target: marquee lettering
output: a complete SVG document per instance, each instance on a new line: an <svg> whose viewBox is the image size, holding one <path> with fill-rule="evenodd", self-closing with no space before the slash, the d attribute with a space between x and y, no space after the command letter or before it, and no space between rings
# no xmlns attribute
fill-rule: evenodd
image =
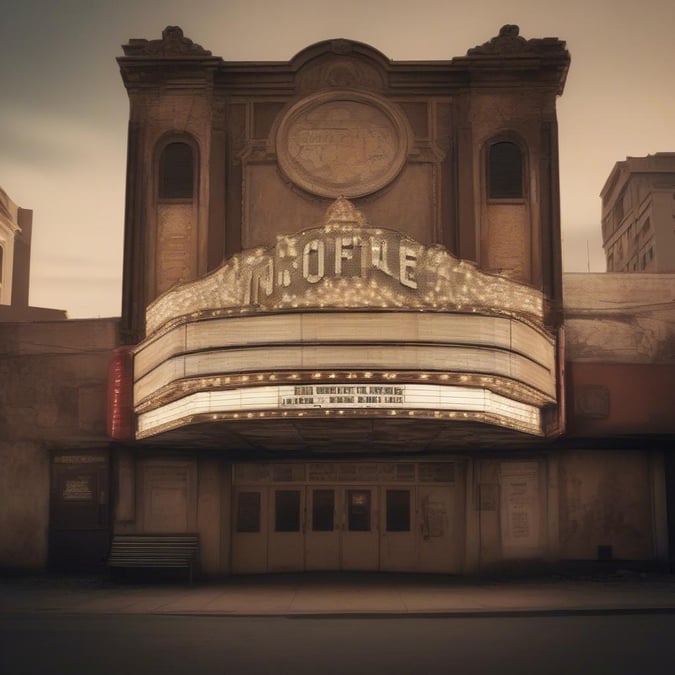
<svg viewBox="0 0 675 675"><path fill-rule="evenodd" d="M414 244L380 235L367 235L361 234L316 236L304 242L299 254L279 256L266 255L249 269L245 300L247 304L257 304L274 293L275 288L284 289L298 283L317 284L325 279L351 278L356 277L367 278L374 270L410 289L418 289L417 278L418 251Z"/></svg>

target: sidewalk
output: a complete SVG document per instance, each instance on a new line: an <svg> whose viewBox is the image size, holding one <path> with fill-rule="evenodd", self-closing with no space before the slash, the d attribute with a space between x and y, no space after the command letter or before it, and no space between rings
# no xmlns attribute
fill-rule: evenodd
<svg viewBox="0 0 675 675"><path fill-rule="evenodd" d="M675 575L620 574L596 578L566 578L553 576L535 579L468 579L436 575L361 574L311 573L306 575L299 574L235 577L216 583L134 585L112 582L102 577L37 577L0 580L0 614L47 612L54 613L268 616L346 615L437 616L470 616L607 613L675 612Z"/></svg>

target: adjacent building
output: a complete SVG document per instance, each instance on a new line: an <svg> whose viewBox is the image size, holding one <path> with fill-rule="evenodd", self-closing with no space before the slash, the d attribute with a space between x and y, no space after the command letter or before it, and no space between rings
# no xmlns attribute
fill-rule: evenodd
<svg viewBox="0 0 675 675"><path fill-rule="evenodd" d="M570 54L558 38L524 39L516 26L504 26L496 37L449 61L392 61L370 46L338 38L312 45L285 63L225 62L169 26L158 40L130 39L118 61L130 100L122 319L72 326L72 352L31 365L28 353L3 365L17 387L5 394L4 480L13 496L3 514L0 566L100 566L114 533L198 533L201 571L207 575L323 570L409 571L461 574L572 561L620 560L624 564L667 566L671 558L668 514L673 424L673 276L640 276L639 286L627 287L613 275L561 275L556 99L564 89ZM35 337L15 330L9 350L25 350ZM28 414L35 398L43 427Z"/></svg>
<svg viewBox="0 0 675 675"><path fill-rule="evenodd" d="M645 157L629 157L615 164L602 190L602 232L608 272L646 272L675 273L675 152L661 152Z"/></svg>
<svg viewBox="0 0 675 675"><path fill-rule="evenodd" d="M0 322L11 321L50 321L66 319L65 311L56 309L33 307L29 305L29 292L30 258L32 231L32 211L18 206L9 197L5 191L0 188Z"/></svg>

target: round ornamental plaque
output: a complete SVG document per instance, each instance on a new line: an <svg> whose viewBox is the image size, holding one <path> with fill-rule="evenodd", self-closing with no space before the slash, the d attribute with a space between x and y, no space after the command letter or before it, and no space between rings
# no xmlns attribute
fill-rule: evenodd
<svg viewBox="0 0 675 675"><path fill-rule="evenodd" d="M276 142L277 156L281 169L292 182L309 192L321 196L354 198L372 193L390 183L402 169L408 152L409 138L406 121L397 109L378 97L361 92L342 91L321 93L304 99L289 109L277 127Z"/></svg>

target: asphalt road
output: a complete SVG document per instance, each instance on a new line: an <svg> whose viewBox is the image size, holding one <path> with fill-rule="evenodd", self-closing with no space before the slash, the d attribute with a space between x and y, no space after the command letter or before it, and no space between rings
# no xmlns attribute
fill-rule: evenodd
<svg viewBox="0 0 675 675"><path fill-rule="evenodd" d="M647 614L474 618L282 618L269 618L135 615L71 615L41 613L0 616L0 674L5 675L127 675L218 674L369 675L418 673L422 675L491 673L525 675L531 673L559 674L670 675L675 671L675 614Z"/></svg>

